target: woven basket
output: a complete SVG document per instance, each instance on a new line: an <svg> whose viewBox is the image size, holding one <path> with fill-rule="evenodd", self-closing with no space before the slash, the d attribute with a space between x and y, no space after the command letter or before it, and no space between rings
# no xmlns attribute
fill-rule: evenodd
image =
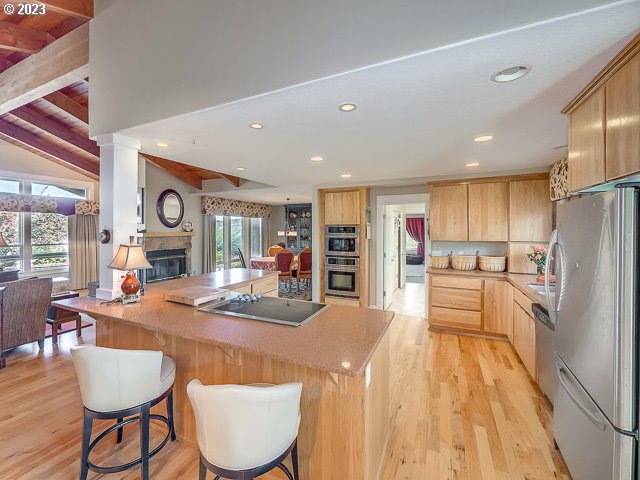
<svg viewBox="0 0 640 480"><path fill-rule="evenodd" d="M449 266L449 255L445 256L435 256L429 255L430 259L430 267L436 269L447 269Z"/></svg>
<svg viewBox="0 0 640 480"><path fill-rule="evenodd" d="M503 272L506 268L506 256L478 256L479 269L488 272Z"/></svg>
<svg viewBox="0 0 640 480"><path fill-rule="evenodd" d="M477 252L476 255L451 255L451 261L453 269L465 271L475 270L477 266Z"/></svg>

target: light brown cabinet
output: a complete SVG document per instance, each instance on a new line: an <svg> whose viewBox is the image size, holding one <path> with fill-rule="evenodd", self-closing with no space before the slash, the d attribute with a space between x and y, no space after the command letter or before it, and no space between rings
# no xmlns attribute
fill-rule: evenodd
<svg viewBox="0 0 640 480"><path fill-rule="evenodd" d="M552 229L552 204L550 199L548 178L536 180L510 181L509 239L511 241L542 242L548 242Z"/></svg>
<svg viewBox="0 0 640 480"><path fill-rule="evenodd" d="M441 327L476 331L480 331L482 327L482 279L429 274L430 289L429 324Z"/></svg>
<svg viewBox="0 0 640 480"><path fill-rule="evenodd" d="M537 379L535 352L535 321L533 317L527 313L519 303L515 301L513 303L513 338L512 343L515 349L532 378L535 380Z"/></svg>
<svg viewBox="0 0 640 480"><path fill-rule="evenodd" d="M637 55L611 77L606 84L606 179L610 180L632 174L640 171L640 55Z"/></svg>
<svg viewBox="0 0 640 480"><path fill-rule="evenodd" d="M509 207L509 182L494 182L492 183L484 183L472 184L468 185L469 230L468 241L509 241L508 217Z"/></svg>
<svg viewBox="0 0 640 480"><path fill-rule="evenodd" d="M604 182L605 178L605 93L603 87L574 111L569 120L569 140L568 169L569 191L575 191L586 187Z"/></svg>
<svg viewBox="0 0 640 480"><path fill-rule="evenodd" d="M328 192L324 193L324 221L325 225L355 225L360 223L360 194L358 190L352 191Z"/></svg>
<svg viewBox="0 0 640 480"><path fill-rule="evenodd" d="M502 280L484 279L483 306L484 332L507 335L510 340L512 337L512 330L513 288L509 282Z"/></svg>
<svg viewBox="0 0 640 480"><path fill-rule="evenodd" d="M432 185L430 193L431 208L430 219L430 239L436 241L468 241L468 192L467 185Z"/></svg>

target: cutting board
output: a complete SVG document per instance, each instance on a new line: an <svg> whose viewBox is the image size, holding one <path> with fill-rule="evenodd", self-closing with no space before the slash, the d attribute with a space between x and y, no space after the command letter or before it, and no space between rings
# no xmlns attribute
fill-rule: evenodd
<svg viewBox="0 0 640 480"><path fill-rule="evenodd" d="M210 302L215 300L219 300L225 296L227 290L220 289L204 286L196 286L192 287L186 288L171 291L164 294L164 299L168 301L194 306L198 306L204 303Z"/></svg>

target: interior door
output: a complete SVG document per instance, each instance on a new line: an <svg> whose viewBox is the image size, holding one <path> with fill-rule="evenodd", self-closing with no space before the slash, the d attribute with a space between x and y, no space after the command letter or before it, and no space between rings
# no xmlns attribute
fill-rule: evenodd
<svg viewBox="0 0 640 480"><path fill-rule="evenodd" d="M388 309L391 304L393 295L398 285L398 244L399 246L397 220L398 213L394 207L390 206L384 206L383 222L384 228L383 236L384 242L383 249L384 263L383 261L384 291L384 310Z"/></svg>
<svg viewBox="0 0 640 480"><path fill-rule="evenodd" d="M398 288L403 289L406 284L406 242L407 238L406 221L406 213L401 213L400 217L399 232L398 230L399 238L399 252L398 265L399 271Z"/></svg>

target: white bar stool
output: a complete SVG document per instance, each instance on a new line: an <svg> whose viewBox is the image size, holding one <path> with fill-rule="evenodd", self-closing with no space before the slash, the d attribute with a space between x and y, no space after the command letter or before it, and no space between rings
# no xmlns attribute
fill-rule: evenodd
<svg viewBox="0 0 640 480"><path fill-rule="evenodd" d="M176 438L173 420L173 387L176 369L174 361L159 351L129 350L112 349L88 345L73 347L71 351L79 382L84 408L83 440L80 479L86 480L89 469L102 474L121 472L138 465L142 465L142 479L147 480L149 475L149 459L162 449L168 441ZM140 421L141 457L126 464L106 467L93 464L89 459L89 455L95 445L113 431L117 429L117 443L122 442L123 426L136 421ZM150 419L160 420L168 426L168 433L161 443L150 452L149 447L149 437ZM94 419L115 419L117 423L101 433L91 442L92 423ZM167 417L150 413L150 408L167 398Z"/></svg>
<svg viewBox="0 0 640 480"><path fill-rule="evenodd" d="M282 470L290 480L299 480L297 448L297 439L300 420L300 401L303 383L297 382L279 385L262 384L246 385L202 385L199 380L192 380L186 387L195 415L197 438L200 450L199 480L206 480L207 469L214 473L217 479L251 480L275 468ZM290 453L292 458L293 475L282 462Z"/></svg>

